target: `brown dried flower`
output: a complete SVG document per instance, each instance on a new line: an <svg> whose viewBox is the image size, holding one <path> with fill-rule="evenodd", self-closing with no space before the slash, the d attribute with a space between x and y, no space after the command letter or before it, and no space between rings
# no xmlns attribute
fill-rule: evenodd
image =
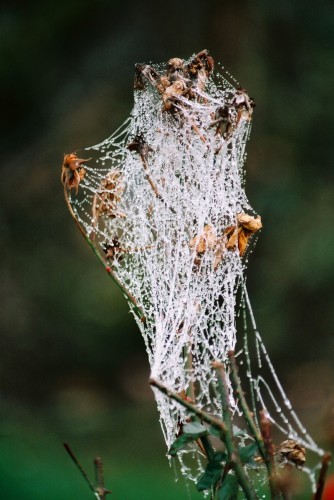
<svg viewBox="0 0 334 500"><path fill-rule="evenodd" d="M280 443L278 446L274 447L274 456L276 461L280 464L284 464L291 463L298 467L304 465L306 461L306 451L304 447L300 445L296 440L289 439Z"/></svg>
<svg viewBox="0 0 334 500"><path fill-rule="evenodd" d="M236 108L237 112L236 127L240 121L243 117L244 120L251 121L253 112L253 108L255 107L255 103L253 98L249 97L247 92L248 91L240 87L237 90L233 100L232 105Z"/></svg>
<svg viewBox="0 0 334 500"><path fill-rule="evenodd" d="M62 165L61 180L66 189L75 189L77 194L79 185L81 181L85 176L86 172L82 165L91 159L79 159L75 153L64 155L64 160Z"/></svg>
<svg viewBox="0 0 334 500"><path fill-rule="evenodd" d="M216 247L217 239L216 232L213 226L209 224L205 225L202 233L200 236L196 236L192 238L189 244L191 249L195 249L197 254L204 254L208 250L212 250Z"/></svg>

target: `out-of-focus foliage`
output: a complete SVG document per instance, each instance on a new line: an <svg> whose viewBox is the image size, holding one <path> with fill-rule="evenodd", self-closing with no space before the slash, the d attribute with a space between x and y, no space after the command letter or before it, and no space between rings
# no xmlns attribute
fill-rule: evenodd
<svg viewBox="0 0 334 500"><path fill-rule="evenodd" d="M61 448L62 440L69 440L85 464L98 453L106 459L106 474L115 499L188 498L185 486L173 483L173 471L168 468L153 399L147 384L148 368L144 347L123 298L108 279L76 229L63 202L59 169L64 155L107 137L127 116L132 106L132 84L134 64L141 61L163 61L172 56L185 57L206 47L235 76L257 102L251 139L248 146L247 185L250 202L262 216L264 227L249 263L249 287L260 329L280 375L297 411L318 440L327 448L334 444L334 382L333 378L334 328L334 186L333 151L334 7L329 0L295 2L237 1L132 2L72 0L55 4L34 0L30 2L4 1L1 7L0 65L2 106L1 135L2 144L0 221L2 230L1 331L2 450L0 460L1 490L4 498L59 499L90 498L90 492Z"/></svg>

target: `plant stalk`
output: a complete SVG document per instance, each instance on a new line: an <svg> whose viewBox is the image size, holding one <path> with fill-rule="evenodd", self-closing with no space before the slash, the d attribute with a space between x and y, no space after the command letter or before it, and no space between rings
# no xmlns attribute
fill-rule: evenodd
<svg viewBox="0 0 334 500"><path fill-rule="evenodd" d="M159 381L154 379L150 379L149 384L155 387L169 398L177 402L203 421L217 429L223 442L226 444L226 447L230 446L231 461L233 461L236 474L238 478L239 482L243 489L247 500L256 500L256 495L253 491L244 473L241 463L237 463L235 454L233 456L234 449L231 445L231 437L227 425L222 421L208 414L187 401L169 389Z"/></svg>
<svg viewBox="0 0 334 500"><path fill-rule="evenodd" d="M278 498L277 493L277 486L276 488L277 480L274 465L267 453L263 438L257 427L247 403L241 386L240 377L239 379L237 364L235 358L234 351L230 350L228 353L231 371L231 381L234 389L238 397L242 410L244 416L250 430L257 444L260 453L265 463L267 469L267 473L271 494L273 499Z"/></svg>

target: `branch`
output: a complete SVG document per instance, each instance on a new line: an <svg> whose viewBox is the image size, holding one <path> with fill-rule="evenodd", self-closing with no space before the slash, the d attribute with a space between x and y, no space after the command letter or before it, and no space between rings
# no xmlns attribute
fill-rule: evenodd
<svg viewBox="0 0 334 500"><path fill-rule="evenodd" d="M94 486L90 480L86 472L78 460L73 451L70 447L68 443L63 443L63 445L65 449L82 475L84 479L93 493L96 495L96 491Z"/></svg>
<svg viewBox="0 0 334 500"><path fill-rule="evenodd" d="M104 483L104 478L103 463L102 458L98 457L94 460L96 479L97 486L96 488L96 492L98 493L100 500L105 500L107 494L111 494L111 491L106 489Z"/></svg>
<svg viewBox="0 0 334 500"><path fill-rule="evenodd" d="M81 465L76 456L71 448L68 443L63 443L64 447L67 452L82 475L84 479L93 493L97 500L105 500L107 494L111 494L111 491L106 489L104 486L103 463L101 458L97 457L94 461L96 477L97 487L94 487L82 465Z"/></svg>
<svg viewBox="0 0 334 500"><path fill-rule="evenodd" d="M223 364L218 362L214 362L213 366L216 370L223 412L223 417L226 423L228 431L225 436L225 440L224 440L228 454L229 459L247 498L256 498L256 496L252 489L251 485L244 471L243 465L240 459L237 445L234 438L233 429L232 418L229 401L229 393L225 370Z"/></svg>
<svg viewBox="0 0 334 500"><path fill-rule="evenodd" d="M271 423L269 419L265 410L260 410L260 426L266 452L265 464L266 464L269 483L272 498L277 498L278 493L277 482L277 478L275 466L274 451L271 433Z"/></svg>
<svg viewBox="0 0 334 500"><path fill-rule="evenodd" d="M257 427L247 403L241 386L240 377L239 379L237 364L235 358L234 351L229 351L228 356L230 361L231 375L231 381L234 389L237 395L245 418L251 433L253 436L258 446L259 451L266 465L269 484L272 498L277 498L276 475L269 456L262 436Z"/></svg>
<svg viewBox="0 0 334 500"><path fill-rule="evenodd" d="M322 464L319 475L317 483L317 488L315 493L313 497L313 500L321 500L325 483L325 480L328 469L331 462L331 454L327 452L323 456L322 460Z"/></svg>
<svg viewBox="0 0 334 500"><path fill-rule="evenodd" d="M150 379L149 383L154 387L171 399L177 402L199 418L219 431L221 440L226 444L226 447L230 446L231 438L227 425L222 421L206 413L181 397L169 389L159 381L154 379ZM244 490L245 496L248 500L254 500L257 498L255 494L252 490L244 473L240 460L238 465L237 453L235 456L235 450L231 448L227 451L229 451L231 461L233 465L240 484Z"/></svg>

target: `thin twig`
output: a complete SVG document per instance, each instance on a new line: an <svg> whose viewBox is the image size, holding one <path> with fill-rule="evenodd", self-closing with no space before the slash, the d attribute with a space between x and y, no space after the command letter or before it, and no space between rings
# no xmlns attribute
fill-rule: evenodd
<svg viewBox="0 0 334 500"><path fill-rule="evenodd" d="M162 195L160 193L156 185L148 172L149 168L145 157L143 153L139 153L143 166L145 172L145 176L151 187L157 199L158 199L162 202L167 206L167 204L164 199ZM168 207L173 214L177 214L174 208L169 206Z"/></svg>
<svg viewBox="0 0 334 500"><path fill-rule="evenodd" d="M246 401L241 385L240 379L238 374L238 370L235 358L234 351L229 351L228 356L230 361L231 375L231 381L234 389L238 397L242 410L242 411L251 433L256 441L259 451L265 463L267 470L268 479L270 486L270 490L272 493L272 498L277 498L276 478L272 468L262 436L257 427L251 412Z"/></svg>
<svg viewBox="0 0 334 500"><path fill-rule="evenodd" d="M100 500L105 500L107 494L111 494L111 491L106 489L104 483L104 477L103 462L101 458L97 457L94 461L95 469L96 481L97 485L96 490L100 498Z"/></svg>
<svg viewBox="0 0 334 500"><path fill-rule="evenodd" d="M192 413L200 418L200 419L216 428L225 439L225 435L228 431L226 426L224 422L206 413L192 404L185 400L180 396L176 393L172 391L159 381L154 379L150 379L149 383L154 387L171 399L176 401L180 404L186 408Z"/></svg>
<svg viewBox="0 0 334 500"><path fill-rule="evenodd" d="M63 443L63 445L65 449L82 475L91 490L96 495L96 491L94 486L90 480L86 472L78 460L76 456L71 448L68 443Z"/></svg>
<svg viewBox="0 0 334 500"><path fill-rule="evenodd" d="M322 464L319 475L317 483L317 488L315 493L313 497L313 500L321 500L325 483L326 476L329 466L331 462L331 453L327 452L323 455L322 460Z"/></svg>
<svg viewBox="0 0 334 500"><path fill-rule="evenodd" d="M255 492L252 489L252 487L246 475L238 452L238 448L234 438L232 418L229 401L229 393L225 370L223 364L218 362L214 362L213 367L216 371L219 391L222 404L223 418L226 424L228 431L226 434L225 439L226 448L228 453L229 460L239 480L239 482L243 489L247 498L256 498Z"/></svg>
<svg viewBox="0 0 334 500"><path fill-rule="evenodd" d="M227 446L227 442L230 438L228 428L224 422L208 414L187 401L186 401L180 396L169 389L163 384L161 382L154 379L150 379L150 384L171 399L178 402L181 405L189 410L193 414L199 417L203 421L211 425L219 431L221 439ZM240 467L236 464L234 468L240 484L244 490L245 496L248 500L255 500L257 497L248 484L248 480L243 480L244 472L240 462ZM235 460L234 456L231 460Z"/></svg>

